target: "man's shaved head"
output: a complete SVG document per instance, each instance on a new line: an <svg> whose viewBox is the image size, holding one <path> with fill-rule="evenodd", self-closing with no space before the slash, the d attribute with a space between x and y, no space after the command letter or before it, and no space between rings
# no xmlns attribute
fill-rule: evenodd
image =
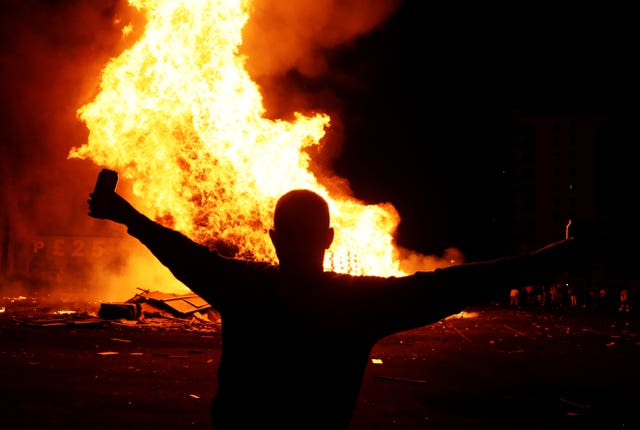
<svg viewBox="0 0 640 430"><path fill-rule="evenodd" d="M320 196L312 191L304 189L296 189L284 194L278 201L275 208L274 219L274 226L275 230L286 229L293 226L307 226L311 229L325 229L329 228L330 222L329 208L327 202Z"/></svg>
<svg viewBox="0 0 640 430"><path fill-rule="evenodd" d="M307 275L320 273L323 269L324 254L333 241L334 232L330 225L330 216L328 204L321 196L312 191L304 189L295 189L284 194L277 202L274 214L274 228L269 233L275 248L280 264L280 268L290 273L307 274Z"/></svg>

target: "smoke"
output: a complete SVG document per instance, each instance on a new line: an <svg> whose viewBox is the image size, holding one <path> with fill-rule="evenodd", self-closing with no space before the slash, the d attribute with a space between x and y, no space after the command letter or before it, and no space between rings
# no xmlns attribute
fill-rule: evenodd
<svg viewBox="0 0 640 430"><path fill-rule="evenodd" d="M445 249L442 256L432 255L424 255L409 249L401 247L398 248L401 268L400 269L407 273L413 273L417 271L431 271L440 268L464 263L464 255L456 248L449 248Z"/></svg>
<svg viewBox="0 0 640 430"><path fill-rule="evenodd" d="M385 21L396 10L400 0L309 0L289 1L253 0L250 20L243 33L243 52L247 57L247 70L256 80L265 76L282 76L294 68L304 76L318 77L329 73L325 57L327 49L352 42L356 38L371 31Z"/></svg>
<svg viewBox="0 0 640 430"><path fill-rule="evenodd" d="M246 57L245 67L254 81L261 86L267 116L286 119L291 117L293 112L314 113L319 111L330 114L332 122L321 150L313 153L314 168L320 170L325 178L332 176L330 165L340 154L344 138L343 119L345 114L343 101L337 93L337 86L356 86L361 84L344 73L333 62L335 49L353 46L359 38L384 25L397 9L402 0L307 0L287 1L253 0L250 18L243 31L243 41L240 52ZM339 178L334 177L335 182L340 182ZM344 187L344 182L337 187Z"/></svg>
<svg viewBox="0 0 640 430"><path fill-rule="evenodd" d="M73 240L113 236L114 232L87 217L86 201L98 169L90 164L67 160L69 148L87 139L87 129L76 117L77 109L93 97L98 88L101 69L110 57L118 54L128 44L120 32L125 22L133 18L120 1L79 1L11 0L3 2L0 39L2 45L0 86L3 102L0 113L3 119L0 148L0 285L26 289L69 287L80 291L90 282L82 276L83 267L75 267L74 279L59 279L72 265L92 264L91 259L79 254L82 243ZM33 275L33 268L44 264L37 276Z"/></svg>

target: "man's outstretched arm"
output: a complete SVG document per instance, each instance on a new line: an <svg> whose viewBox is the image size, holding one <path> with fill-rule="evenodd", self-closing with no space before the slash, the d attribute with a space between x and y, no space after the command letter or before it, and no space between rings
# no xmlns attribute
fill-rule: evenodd
<svg viewBox="0 0 640 430"><path fill-rule="evenodd" d="M563 275L574 272L579 263L581 252L579 242L574 238L567 238L551 244L527 254L516 256L510 256L482 262L470 263L435 270L438 277L443 277L443 284L454 285L462 305L467 306L475 305L506 296L510 288L531 285L544 285L556 282Z"/></svg>
<svg viewBox="0 0 640 430"><path fill-rule="evenodd" d="M200 289L207 278L207 271L215 270L217 261L225 260L205 246L195 242L181 233L163 226L150 219L135 208L125 199L114 191L99 193L91 193L88 201L89 205L89 216L99 219L106 219L126 226L128 234L134 237L147 247L158 260L171 271L173 275L191 289Z"/></svg>

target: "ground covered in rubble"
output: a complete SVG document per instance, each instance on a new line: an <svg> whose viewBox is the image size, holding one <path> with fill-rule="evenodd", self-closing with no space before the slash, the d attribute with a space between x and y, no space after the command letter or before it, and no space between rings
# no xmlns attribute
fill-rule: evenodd
<svg viewBox="0 0 640 430"><path fill-rule="evenodd" d="M474 309L432 325L395 335L381 341L372 352L359 403L350 430L401 429L583 429L640 429L636 408L640 401L640 327L638 314L584 310L511 309L501 305ZM5 297L0 305L0 375L2 394L0 418L12 428L85 429L209 429L209 403L216 386L215 369L219 359L219 323L191 315L161 315L135 320L100 318L98 304L45 303L25 297L18 299ZM270 330L267 322L255 330Z"/></svg>

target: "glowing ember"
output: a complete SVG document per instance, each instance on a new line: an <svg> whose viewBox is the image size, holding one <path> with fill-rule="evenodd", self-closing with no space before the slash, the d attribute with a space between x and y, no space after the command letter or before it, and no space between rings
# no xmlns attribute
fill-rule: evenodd
<svg viewBox="0 0 640 430"><path fill-rule="evenodd" d="M445 318L445 320L448 319L468 319L477 318L481 315L477 312L472 312L462 311L462 312L455 314Z"/></svg>
<svg viewBox="0 0 640 430"><path fill-rule="evenodd" d="M72 310L60 310L52 312L54 313L52 314L56 315L72 315L76 313L76 311Z"/></svg>
<svg viewBox="0 0 640 430"><path fill-rule="evenodd" d="M391 204L365 205L345 192L329 191L320 179L310 172L308 148L320 144L330 123L329 115L318 113L310 117L297 114L294 121L265 119L261 92L245 70L244 58L237 54L242 41L242 31L250 16L250 2L238 0L129 0L146 17L145 32L134 45L108 64L103 72L100 92L92 102L80 108L78 114L90 130L88 143L71 150L69 158L92 159L97 164L119 171L122 177L131 181L133 194L144 202L146 214L200 242L216 248L225 254L262 261L277 261L266 231L271 227L273 207L277 198L291 188L310 188L324 196L330 204L336 236L325 262L326 269L358 274L391 275L403 274L392 238L400 219Z"/></svg>

